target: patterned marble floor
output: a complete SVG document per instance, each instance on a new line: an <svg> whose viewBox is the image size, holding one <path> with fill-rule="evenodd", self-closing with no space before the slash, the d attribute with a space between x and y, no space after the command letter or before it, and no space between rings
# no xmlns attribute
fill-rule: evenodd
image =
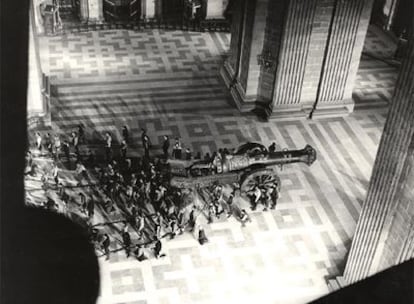
<svg viewBox="0 0 414 304"><path fill-rule="evenodd" d="M154 144L158 147L164 134L181 137L183 143L194 151L211 152L221 147L235 147L249 140L262 142L267 145L276 140L279 148L303 148L308 142L318 150L318 161L310 167L303 165L286 166L280 173L283 184L282 196L276 210L267 212L256 211L251 214L253 222L243 229L232 217L226 221L214 223L205 229L210 242L201 247L191 234L187 234L164 244L166 258L146 261L126 260L123 252L113 256L109 262L100 260L102 285L99 304L174 303L303 303L329 292L324 279L339 273L351 240L368 184L387 109L383 107L368 111L358 110L349 117L310 121L258 122L254 117L240 116L229 103L228 98L217 75L218 66L228 45L228 34L203 33L107 31L57 37L43 37L41 43L43 69L55 77L58 88L52 106L53 132L68 134L79 122L87 126L87 136L99 147L104 131L110 131L119 139L121 126L127 124L133 133L131 155L141 153L139 128L145 127ZM385 71L378 73L374 71L359 79L361 87L375 86L394 77L395 71Z"/></svg>
<svg viewBox="0 0 414 304"><path fill-rule="evenodd" d="M362 55L356 80L354 85L353 96L355 103L355 108L359 109L366 108L370 108L387 107L393 93L398 73L398 67L389 64L389 59L392 58L396 50L396 43L378 27L374 25L370 25L367 34Z"/></svg>

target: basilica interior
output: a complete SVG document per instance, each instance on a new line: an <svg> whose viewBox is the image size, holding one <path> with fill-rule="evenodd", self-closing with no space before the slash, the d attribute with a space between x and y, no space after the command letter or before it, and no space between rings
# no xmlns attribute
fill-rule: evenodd
<svg viewBox="0 0 414 304"><path fill-rule="evenodd" d="M55 201L58 213L78 223L84 221L103 228L112 238L110 258L106 259L102 250L96 250L99 267L99 304L188 303L307 303L414 258L414 45L413 4L408 0L55 0L32 0L30 4L28 57L27 126L28 148L36 164L46 173L40 177L26 174L24 180L27 205L41 206L47 195ZM150 257L142 261L126 255L119 234L123 227L123 221L109 216L96 205L92 218L85 215L78 201L79 191L95 198L99 206L100 192L87 184L100 182L92 168L88 168L88 183L78 181L74 163L39 153L36 143L37 134L68 138L83 125L86 140L79 146L81 158L92 152L103 164L106 132L112 135L115 158L119 155L124 135L123 126L129 129L128 159L140 159L146 152L141 140L143 129L151 141L151 155L162 154L164 135L179 139L184 148L204 156L225 148L231 150L251 141L268 147L275 142L277 151L301 150L308 144L316 150L316 159L312 164L294 163L274 167L280 182L280 195L275 209L251 209L247 196L236 196L233 204L246 211L251 220L244 226L236 216L221 216L211 222L203 213L198 218L209 241L201 246L194 231L185 231L172 239L162 239L163 258ZM61 181L75 199L69 204L63 203L49 173L57 162ZM224 197L232 193L232 185L223 182ZM134 228L129 227L133 243L139 237ZM44 176L50 179L50 190L42 186ZM202 204L203 198L196 194L193 199Z"/></svg>

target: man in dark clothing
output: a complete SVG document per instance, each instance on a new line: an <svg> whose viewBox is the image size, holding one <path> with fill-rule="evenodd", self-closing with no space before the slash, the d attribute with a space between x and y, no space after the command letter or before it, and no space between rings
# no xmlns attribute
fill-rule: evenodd
<svg viewBox="0 0 414 304"><path fill-rule="evenodd" d="M268 151L269 149L269 153L272 153L276 151L276 143L275 142L271 142L273 143L269 146Z"/></svg>
<svg viewBox="0 0 414 304"><path fill-rule="evenodd" d="M168 157L168 152L170 145L170 141L168 136L166 135L164 135L164 140L162 148L163 150L164 158L167 159Z"/></svg>
<svg viewBox="0 0 414 304"><path fill-rule="evenodd" d="M80 154L79 147L79 138L76 132L72 132L72 144L74 148L75 152L75 154L79 155Z"/></svg>
<svg viewBox="0 0 414 304"><path fill-rule="evenodd" d="M78 127L78 131L79 143L86 143L85 134L83 125L79 124Z"/></svg>
<svg viewBox="0 0 414 304"><path fill-rule="evenodd" d="M121 153L121 158L124 162L125 161L127 153L127 143L125 139L123 141L122 139L120 151Z"/></svg>
<svg viewBox="0 0 414 304"><path fill-rule="evenodd" d="M200 244L201 245L202 245L208 242L209 241L207 237L206 236L204 229L201 225L199 228L198 236L198 240Z"/></svg>
<svg viewBox="0 0 414 304"><path fill-rule="evenodd" d="M122 128L122 136L124 141L128 144L129 142L129 131L126 125L125 124Z"/></svg>
<svg viewBox="0 0 414 304"><path fill-rule="evenodd" d="M70 168L70 146L68 141L66 140L65 140L62 145L62 151L63 151L66 158L67 162L69 165Z"/></svg>
<svg viewBox="0 0 414 304"><path fill-rule="evenodd" d="M87 200L85 194L82 192L80 192L79 195L80 199L80 203L81 211L82 212L86 214L87 214Z"/></svg>
<svg viewBox="0 0 414 304"><path fill-rule="evenodd" d="M195 215L196 208L194 205L193 208L190 213L189 218L188 224L190 228L190 232L192 232L194 229L196 222L196 213Z"/></svg>
<svg viewBox="0 0 414 304"><path fill-rule="evenodd" d="M234 190L229 196L227 200L227 218L229 218L233 213L233 204L234 194Z"/></svg>
<svg viewBox="0 0 414 304"><path fill-rule="evenodd" d="M144 155L146 159L149 159L149 151L151 143L149 138L146 133L146 131L145 129L141 129L142 131L141 140L142 138L142 145L144 149Z"/></svg>
<svg viewBox="0 0 414 304"><path fill-rule="evenodd" d="M173 149L173 154L175 155L173 155L175 159L181 159L182 155L181 156L182 152L182 146L180 141L179 138L175 138L175 143Z"/></svg>
<svg viewBox="0 0 414 304"><path fill-rule="evenodd" d="M271 205L270 209L275 209L276 205L277 205L277 201L279 198L280 197L279 192L278 186L276 183L271 194Z"/></svg>
<svg viewBox="0 0 414 304"><path fill-rule="evenodd" d="M106 256L106 260L109 260L110 256L110 252L109 248L110 246L110 242L111 242L108 234L106 234L105 233L104 238L102 242L102 247L104 251Z"/></svg>
<svg viewBox="0 0 414 304"><path fill-rule="evenodd" d="M88 167L93 167L95 164L95 158L94 154L92 150L88 150L87 155L87 163Z"/></svg>
<svg viewBox="0 0 414 304"><path fill-rule="evenodd" d="M126 254L127 258L128 257L130 256L131 238L129 232L125 228L123 232L122 235L122 239Z"/></svg>
<svg viewBox="0 0 414 304"><path fill-rule="evenodd" d="M160 257L166 256L164 255L166 254L161 254L162 247L162 243L161 243L160 239L157 239L154 247L154 254L157 259Z"/></svg>
<svg viewBox="0 0 414 304"><path fill-rule="evenodd" d="M187 147L185 151L185 156L186 160L191 160L192 155L191 150Z"/></svg>
<svg viewBox="0 0 414 304"><path fill-rule="evenodd" d="M95 202L92 197L87 204L87 209L89 218L92 218L94 215Z"/></svg>
<svg viewBox="0 0 414 304"><path fill-rule="evenodd" d="M53 199L49 197L48 197L46 202L44 204L47 210L52 211L58 210L57 209L57 205Z"/></svg>

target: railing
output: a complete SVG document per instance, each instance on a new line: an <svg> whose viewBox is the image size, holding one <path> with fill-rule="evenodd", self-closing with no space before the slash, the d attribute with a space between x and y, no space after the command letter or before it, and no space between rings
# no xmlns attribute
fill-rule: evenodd
<svg viewBox="0 0 414 304"><path fill-rule="evenodd" d="M90 23L86 24L80 23L66 23L64 22L62 30L56 33L57 35L66 33L96 31L102 30L119 29L141 30L148 29L156 29L177 30L203 32L230 32L230 24L227 20L223 19L195 20L172 20L150 19L145 20L118 21L114 21L99 23Z"/></svg>

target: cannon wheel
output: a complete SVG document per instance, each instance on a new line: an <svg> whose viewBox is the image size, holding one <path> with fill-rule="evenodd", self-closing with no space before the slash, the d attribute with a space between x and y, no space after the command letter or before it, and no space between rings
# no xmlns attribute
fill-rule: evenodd
<svg viewBox="0 0 414 304"><path fill-rule="evenodd" d="M240 190L241 190L241 193L245 194L254 189L255 186L262 188L272 187L276 181L280 190L281 185L281 181L279 177L274 170L270 169L259 169L249 173L243 178L242 178Z"/></svg>

